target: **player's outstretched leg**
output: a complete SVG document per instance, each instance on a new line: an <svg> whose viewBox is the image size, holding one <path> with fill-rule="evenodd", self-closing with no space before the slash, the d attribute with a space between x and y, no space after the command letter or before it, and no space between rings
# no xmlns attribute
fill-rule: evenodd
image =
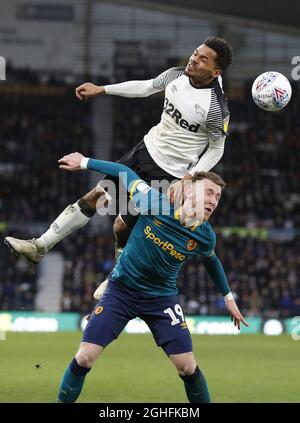
<svg viewBox="0 0 300 423"><path fill-rule="evenodd" d="M49 228L40 238L28 240L23 240L10 237L6 237L4 241L15 255L22 255L34 264L38 264L46 253L65 237L75 230L80 228L87 224L96 211L97 202L101 196L106 194L95 187L94 189L72 205L67 206L66 208L49 227Z"/></svg>
<svg viewBox="0 0 300 423"><path fill-rule="evenodd" d="M184 382L186 394L188 399L191 403L210 403L211 401L205 377L198 367L192 352L188 352L186 353L169 355L170 360L171 360L177 369L180 377Z"/></svg>
<svg viewBox="0 0 300 423"><path fill-rule="evenodd" d="M116 237L115 252L115 257L116 261L118 260L122 253L128 239L131 231L129 227L127 226L123 220L120 215L115 219L113 230L114 228L115 239ZM95 291L93 295L93 298L98 301L100 299L104 292L108 283L108 277L106 280L101 283Z"/></svg>
<svg viewBox="0 0 300 423"><path fill-rule="evenodd" d="M72 403L76 401L80 394L87 374L90 370L94 362L104 349L97 345L85 342L82 342L77 353L75 357L65 371L61 383L58 395L57 402L64 403Z"/></svg>

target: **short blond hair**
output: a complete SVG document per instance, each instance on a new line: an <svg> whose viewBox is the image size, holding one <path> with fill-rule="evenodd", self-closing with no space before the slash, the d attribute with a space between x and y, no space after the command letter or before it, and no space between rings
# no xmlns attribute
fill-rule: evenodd
<svg viewBox="0 0 300 423"><path fill-rule="evenodd" d="M206 172L202 171L200 172L195 172L191 180L193 182L199 180L208 179L215 183L217 185L221 187L221 191L223 191L226 185L226 184L222 178L217 174L213 172Z"/></svg>

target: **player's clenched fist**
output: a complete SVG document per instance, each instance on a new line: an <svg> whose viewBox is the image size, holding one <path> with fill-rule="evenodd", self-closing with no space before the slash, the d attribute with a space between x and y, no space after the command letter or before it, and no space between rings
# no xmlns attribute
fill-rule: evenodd
<svg viewBox="0 0 300 423"><path fill-rule="evenodd" d="M58 160L60 170L61 169L62 169L70 171L76 171L81 169L81 163L83 158L84 160L84 156L80 153L76 152L67 155L62 158Z"/></svg>
<svg viewBox="0 0 300 423"><path fill-rule="evenodd" d="M75 93L78 99L83 100L89 98L89 97L93 97L97 95L105 94L105 91L103 86L98 86L92 83L88 82L86 82L76 88Z"/></svg>

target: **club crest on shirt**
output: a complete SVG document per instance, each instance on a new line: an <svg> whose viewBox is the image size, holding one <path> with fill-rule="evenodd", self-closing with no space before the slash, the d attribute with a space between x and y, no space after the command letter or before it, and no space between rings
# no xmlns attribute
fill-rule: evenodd
<svg viewBox="0 0 300 423"><path fill-rule="evenodd" d="M95 315L97 315L101 313L102 313L103 309L103 306L97 306L95 309Z"/></svg>
<svg viewBox="0 0 300 423"><path fill-rule="evenodd" d="M177 92L177 88L175 84L173 84L171 88L172 92L175 94Z"/></svg>
<svg viewBox="0 0 300 423"><path fill-rule="evenodd" d="M196 114L199 114L203 117L205 114L205 112L203 108L197 103L195 105L195 110Z"/></svg>
<svg viewBox="0 0 300 423"><path fill-rule="evenodd" d="M191 239L187 242L187 250L190 251L194 250L197 246L198 245L197 242Z"/></svg>

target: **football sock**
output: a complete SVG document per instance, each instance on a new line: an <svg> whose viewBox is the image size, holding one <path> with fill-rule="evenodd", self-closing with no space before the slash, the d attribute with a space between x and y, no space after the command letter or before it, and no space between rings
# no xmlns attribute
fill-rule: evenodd
<svg viewBox="0 0 300 423"><path fill-rule="evenodd" d="M57 218L51 225L50 227L40 238L36 239L36 243L41 254L45 253L51 249L55 245L68 235L75 230L80 228L87 224L92 216L87 210L86 204L82 203L83 198L72 205L69 205Z"/></svg>
<svg viewBox="0 0 300 423"><path fill-rule="evenodd" d="M59 391L58 398L58 402L67 403L72 403L76 401L81 392L85 378L86 374L90 371L90 368L86 368L81 366L77 363L76 359L74 358L66 370L63 377Z"/></svg>
<svg viewBox="0 0 300 423"><path fill-rule="evenodd" d="M211 401L206 381L204 376L200 370L197 365L194 374L186 376L179 375L184 382L186 393L188 398L191 403L210 403Z"/></svg>

